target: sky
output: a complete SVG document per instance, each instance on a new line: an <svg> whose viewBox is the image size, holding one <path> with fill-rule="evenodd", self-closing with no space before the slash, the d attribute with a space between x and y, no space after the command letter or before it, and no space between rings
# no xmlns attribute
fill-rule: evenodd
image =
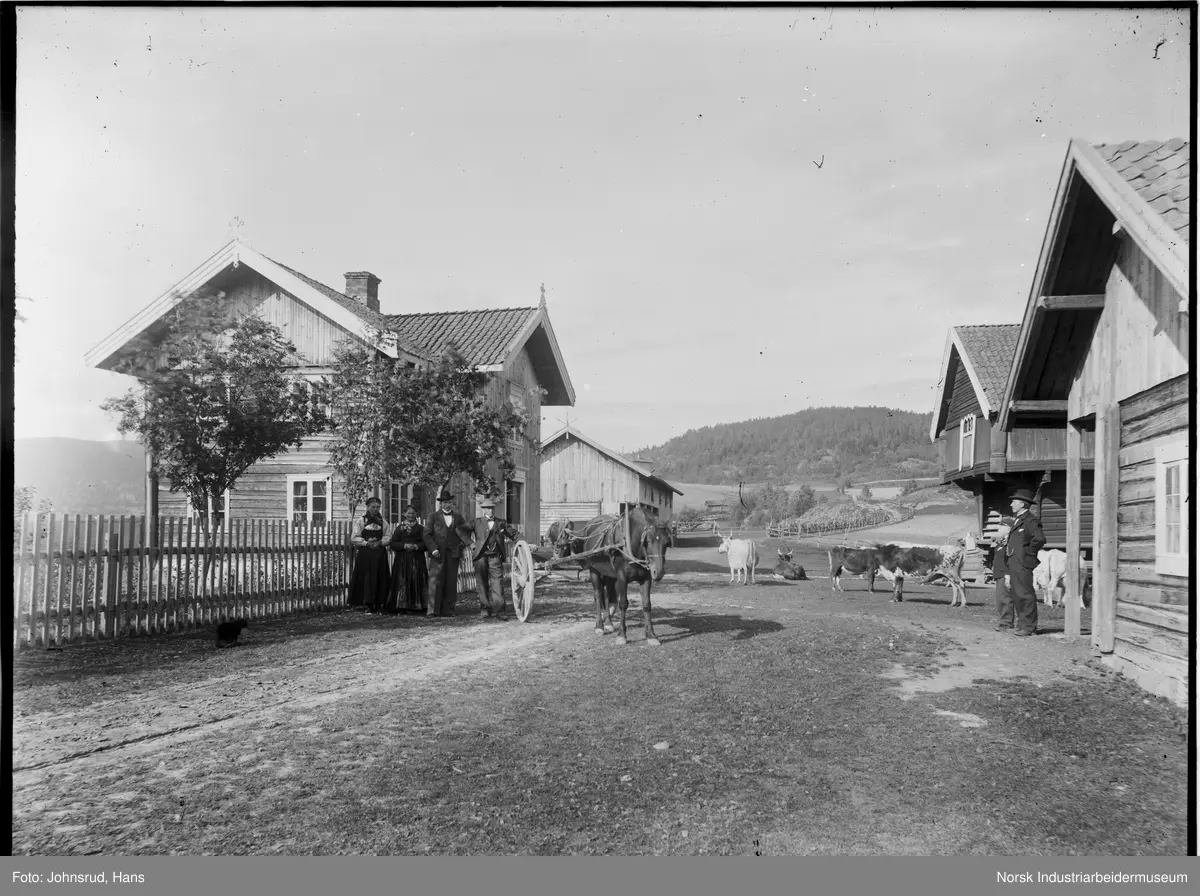
<svg viewBox="0 0 1200 896"><path fill-rule="evenodd" d="M100 402L131 387L130 378L85 367L84 354L227 242L238 217L243 238L261 252L339 290L347 270L375 272L384 313L534 306L544 283L550 317L576 396L576 406L544 409L543 435L570 424L611 448L633 452L702 426L831 405L878 405L930 413L949 327L1020 322L1070 138L1098 143L1188 136L1190 35L1187 10L770 8L680 9L242 9L22 8L17 11L16 276L18 296L15 435L119 438Z"/></svg>

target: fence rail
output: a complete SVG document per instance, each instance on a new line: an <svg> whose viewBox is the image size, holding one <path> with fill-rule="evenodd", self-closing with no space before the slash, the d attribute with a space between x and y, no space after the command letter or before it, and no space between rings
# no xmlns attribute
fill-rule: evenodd
<svg viewBox="0 0 1200 896"><path fill-rule="evenodd" d="M906 507L899 516L865 521L849 525L835 522L817 523L799 523L768 525L767 530L768 537L789 537L820 536L839 533L843 534L907 521L915 517L915 510Z"/></svg>
<svg viewBox="0 0 1200 896"><path fill-rule="evenodd" d="M29 514L14 519L14 642L17 647L48 646L208 627L228 618L264 619L345 606L352 567L351 523L343 520L311 527L277 519L232 519L210 533L194 518L44 514ZM458 577L459 592L474 590L477 584L468 558L464 558Z"/></svg>

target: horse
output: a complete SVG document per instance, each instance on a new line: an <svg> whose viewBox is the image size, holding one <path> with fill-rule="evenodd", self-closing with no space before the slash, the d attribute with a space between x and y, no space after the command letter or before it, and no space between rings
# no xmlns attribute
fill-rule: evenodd
<svg viewBox="0 0 1200 896"><path fill-rule="evenodd" d="M642 507L636 507L619 516L605 515L594 518L581 526L571 535L562 535L561 539L570 541L569 554L584 554L606 547L612 547L610 551L577 558L579 566L588 571L593 589L596 612L596 634L613 633L614 602L619 606L620 614L618 645L627 644L626 617L628 605L628 587L630 582L640 584L642 593L642 610L647 645L659 646L652 624L651 586L665 575L666 552L670 542L669 526L659 520L656 512ZM629 533L629 542L625 543L626 525Z"/></svg>

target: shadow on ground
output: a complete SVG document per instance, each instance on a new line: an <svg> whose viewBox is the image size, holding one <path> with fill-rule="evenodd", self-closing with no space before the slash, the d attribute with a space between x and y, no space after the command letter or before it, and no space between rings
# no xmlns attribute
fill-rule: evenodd
<svg viewBox="0 0 1200 896"><path fill-rule="evenodd" d="M700 634L732 634L734 640L745 640L764 634L781 631L786 626L774 620L746 618L742 616L722 613L707 613L678 609L654 610L653 620L656 626L669 626L671 630L656 629L660 642L666 643L683 640Z"/></svg>

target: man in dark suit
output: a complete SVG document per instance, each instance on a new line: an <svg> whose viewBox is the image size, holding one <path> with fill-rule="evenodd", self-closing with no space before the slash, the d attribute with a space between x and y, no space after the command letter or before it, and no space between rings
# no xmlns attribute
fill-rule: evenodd
<svg viewBox="0 0 1200 896"><path fill-rule="evenodd" d="M506 521L494 516L495 501L489 497L484 499L481 504L483 516L475 520L474 531L474 547L472 554L481 608L480 615L485 618L493 616L499 620L506 620L503 584L503 564L507 554L506 541L520 536L518 530Z"/></svg>
<svg viewBox="0 0 1200 896"><path fill-rule="evenodd" d="M453 616L457 597L458 572L464 547L470 546L471 528L464 518L453 509L453 495L443 487L436 498L440 507L427 518L423 540L430 554L430 572L427 616Z"/></svg>
<svg viewBox="0 0 1200 896"><path fill-rule="evenodd" d="M1037 633L1037 600L1033 582L1033 574L1038 564L1038 551L1044 547L1046 541L1039 518L1030 511L1035 497L1028 489L1016 489L1011 496L1011 507L1015 519L1004 550L1008 574L1005 579L1011 590L1016 625L1014 634L1018 636L1029 636Z"/></svg>

